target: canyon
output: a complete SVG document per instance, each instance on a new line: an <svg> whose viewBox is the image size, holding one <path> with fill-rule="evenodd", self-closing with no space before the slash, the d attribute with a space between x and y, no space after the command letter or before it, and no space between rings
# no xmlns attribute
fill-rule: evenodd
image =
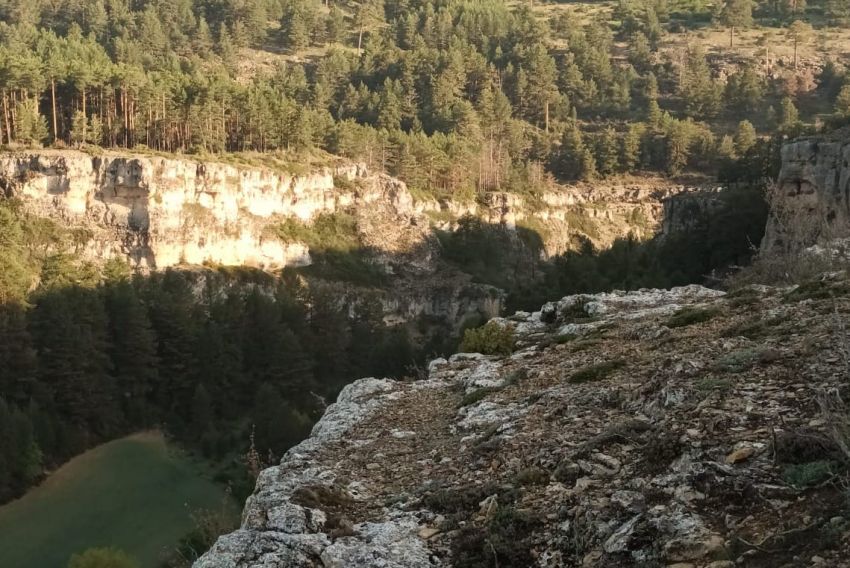
<svg viewBox="0 0 850 568"><path fill-rule="evenodd" d="M538 309L491 320L490 324L515 338L513 353L460 353L431 361L424 379L410 383L367 377L347 386L304 442L288 451L279 464L262 472L244 510L241 528L224 536L195 564L196 568L321 567L558 566L667 566L703 568L846 565L850 536L841 488L830 483L832 468L846 458L846 409L842 397L848 371L843 357L848 340L844 320L850 308L848 274L839 270L793 286L748 285L729 293L697 286L568 296ZM776 184L797 221L831 229L804 234L785 232L786 211L773 202L765 251L785 247L790 237L805 247L847 232L847 141L840 137L795 141L782 148L783 168ZM715 191L667 200L666 232L685 226L714 207Z"/></svg>
<svg viewBox="0 0 850 568"><path fill-rule="evenodd" d="M0 154L0 193L19 202L25 211L74 230L73 251L82 258L99 264L111 258L124 259L138 272L189 267L243 266L268 271L312 266L316 252L300 236L281 233L282 223L307 233L321 218L335 224L338 215L354 221L351 250L333 252L361 255L368 269L385 277L380 285L325 280L317 285L333 286L333 293L349 305L366 295L379 297L388 325L410 322L421 316L445 319L454 330L470 319L496 317L504 305L503 291L473 280L463 269L445 262L438 234L454 232L465 217L507 230L503 257L526 257L532 269L516 269L520 278L528 278L535 264L578 247L583 240L604 249L616 239L630 235L645 239L657 232L675 196L694 189L660 180L594 186L586 185L554 188L544 194L524 195L507 192L488 192L471 201L445 200L410 191L404 183L383 173L369 172L365 165L329 158L326 165L282 167L101 151L94 155L79 151L41 150ZM533 235L536 246L530 247L520 236Z"/></svg>
<svg viewBox="0 0 850 568"><path fill-rule="evenodd" d="M534 200L509 192L486 192L476 201L460 202L426 197L415 200L403 182L383 174L369 172L364 164L340 162L305 173L289 173L274 169L184 158L105 152L93 156L82 152L45 150L36 152L8 152L0 155L0 190L9 198L19 199L30 212L87 229L91 234L81 245L84 256L97 259L122 256L138 268L152 269L209 263L274 269L311 263L305 243L280 241L270 229L288 217L308 223L320 215L349 210L365 215L376 205L388 212L394 224L420 224L430 216L437 227L450 229L459 219L467 215L510 228L525 225L543 228L545 254L552 257L569 249L572 236L583 235L601 248L630 233L640 237L652 236L660 221L665 199L691 188L657 180L614 185L572 186L534 196ZM372 243L385 251L415 244L388 238Z"/></svg>

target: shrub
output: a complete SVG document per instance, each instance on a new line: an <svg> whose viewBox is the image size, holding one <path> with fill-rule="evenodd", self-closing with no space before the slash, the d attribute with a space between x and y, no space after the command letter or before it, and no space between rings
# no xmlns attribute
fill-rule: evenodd
<svg viewBox="0 0 850 568"><path fill-rule="evenodd" d="M784 481L790 485L799 488L811 487L829 479L837 469L837 463L832 461L824 460L820 460L801 464L788 465L784 470L782 476Z"/></svg>
<svg viewBox="0 0 850 568"><path fill-rule="evenodd" d="M447 514L468 513L478 510L480 502L492 495L497 495L497 501L501 504L510 504L516 499L515 491L501 487L494 483L486 483L482 485L471 484L454 488L445 488L436 490L424 497L423 502L427 508L435 512Z"/></svg>
<svg viewBox="0 0 850 568"><path fill-rule="evenodd" d="M531 467L520 470L516 475L515 480L516 485L520 486L535 485L546 485L549 481L549 473L544 469L537 467Z"/></svg>
<svg viewBox="0 0 850 568"><path fill-rule="evenodd" d="M695 386L697 390L706 392L713 391L719 391L724 392L729 391L732 387L732 383L729 379L709 378L703 379L696 382Z"/></svg>
<svg viewBox="0 0 850 568"><path fill-rule="evenodd" d="M709 321L718 314L718 310L714 308L702 308L686 307L679 310L667 321L666 326L670 328L675 328L688 326Z"/></svg>
<svg viewBox="0 0 850 568"><path fill-rule="evenodd" d="M531 552L532 539L537 522L531 516L512 507L499 507L492 519L483 528L469 527L462 529L452 544L452 564L460 568L481 568L493 566L511 567L530 566L536 564Z"/></svg>
<svg viewBox="0 0 850 568"><path fill-rule="evenodd" d="M594 319L588 314L586 307L589 302L587 298L581 297L574 303L562 309L560 314L563 321L567 323L574 322L581 322Z"/></svg>
<svg viewBox="0 0 850 568"><path fill-rule="evenodd" d="M836 296L845 295L850 292L850 288L844 281L832 286L830 282L822 280L810 280L801 284L789 292L784 297L784 302L789 303L807 300L820 300L833 298Z"/></svg>
<svg viewBox="0 0 850 568"><path fill-rule="evenodd" d="M90 548L79 554L72 555L69 561L68 568L138 568L139 564L126 553L116 548Z"/></svg>
<svg viewBox="0 0 850 568"><path fill-rule="evenodd" d="M728 353L719 359L715 364L715 368L720 371L732 373L739 373L748 369L761 359L762 350L757 348L745 348Z"/></svg>
<svg viewBox="0 0 850 568"><path fill-rule="evenodd" d="M744 287L730 292L724 297L729 303L730 307L735 308L747 306L761 302L761 294L755 289L747 287Z"/></svg>
<svg viewBox="0 0 850 568"><path fill-rule="evenodd" d="M626 361L619 359L587 366L581 369L572 374L568 379L568 383L578 384L582 383L599 381L607 377L611 372L624 366Z"/></svg>
<svg viewBox="0 0 850 568"><path fill-rule="evenodd" d="M554 341L558 344L564 344L573 341L579 337L577 334L571 333L567 333L565 334L561 334L556 337Z"/></svg>
<svg viewBox="0 0 850 568"><path fill-rule="evenodd" d="M476 403L480 401L488 395L499 390L491 387L481 387L464 395L458 407L465 407Z"/></svg>
<svg viewBox="0 0 850 568"><path fill-rule="evenodd" d="M507 355L513 352L516 342L514 328L511 326L504 326L492 321L481 327L473 329L469 329L465 331L460 348L462 352L472 352L493 355Z"/></svg>

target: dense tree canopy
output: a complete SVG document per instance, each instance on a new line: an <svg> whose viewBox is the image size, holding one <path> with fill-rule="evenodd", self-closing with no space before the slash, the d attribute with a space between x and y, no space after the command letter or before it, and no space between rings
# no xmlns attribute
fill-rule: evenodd
<svg viewBox="0 0 850 568"><path fill-rule="evenodd" d="M64 229L16 210L13 204L0 202L0 217L4 222L0 258L17 258L20 276L0 282L0 395L0 502L18 494L49 469L92 445L138 429L157 427L222 465L246 450L250 436L259 452L279 455L306 435L323 398L331 399L352 376L401 376L418 357L404 329L384 326L380 309L359 306L350 318L335 296L319 291L308 291L291 278L276 279L259 271L165 271L146 277L131 277L127 265L114 260L99 269L70 254L58 253L68 236ZM246 471L237 458L235 471Z"/></svg>
<svg viewBox="0 0 850 568"><path fill-rule="evenodd" d="M360 3L310 0L183 0L132 2L125 0L0 0L0 143L94 145L187 152L264 151L319 148L384 168L422 190L465 195L491 189L533 190L547 179L527 175L534 163L563 179L586 179L641 170L672 172L693 169L711 172L723 158L722 136L733 135L719 118L749 119L763 135L771 124L748 115L778 104L787 93L782 80L767 79L756 59L721 79L698 46L678 58L660 50L671 17L665 1L623 0L615 10L615 17L578 22L566 10L549 22L524 5L511 9L502 1L365 0ZM719 4L718 20L733 29L748 25L756 13L804 20L807 6L802 0L729 0ZM811 3L837 21L844 17L845 3L826 0ZM805 40L805 24L794 23L787 32L796 44ZM263 53L277 53L264 65L256 61Z"/></svg>

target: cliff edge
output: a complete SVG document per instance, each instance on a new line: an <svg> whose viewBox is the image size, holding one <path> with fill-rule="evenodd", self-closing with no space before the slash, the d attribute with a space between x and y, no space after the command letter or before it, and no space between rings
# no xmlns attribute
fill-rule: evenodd
<svg viewBox="0 0 850 568"><path fill-rule="evenodd" d="M518 348L509 356L461 354L431 362L425 381L399 382L369 378L350 384L305 441L288 452L278 466L263 471L246 505L241 529L223 537L195 564L196 568L302 567L641 566L714 567L849 566L850 530L842 485L848 431L836 427L848 413L843 405L849 369L846 359L850 280L838 273L791 289L751 287L731 295L699 287L566 297L537 311L494 321L514 329Z"/></svg>

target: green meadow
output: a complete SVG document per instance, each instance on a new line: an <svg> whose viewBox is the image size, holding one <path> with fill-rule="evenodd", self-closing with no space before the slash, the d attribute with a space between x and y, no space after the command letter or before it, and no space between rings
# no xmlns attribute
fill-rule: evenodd
<svg viewBox="0 0 850 568"><path fill-rule="evenodd" d="M20 499L0 507L0 566L20 568L65 568L71 554L93 547L110 546L122 549L136 559L143 568L155 568L163 552L173 547L181 537L193 528L192 512L200 508L219 508L229 499L222 488L208 478L202 464L169 445L160 433L145 431L97 447L73 459Z"/></svg>

